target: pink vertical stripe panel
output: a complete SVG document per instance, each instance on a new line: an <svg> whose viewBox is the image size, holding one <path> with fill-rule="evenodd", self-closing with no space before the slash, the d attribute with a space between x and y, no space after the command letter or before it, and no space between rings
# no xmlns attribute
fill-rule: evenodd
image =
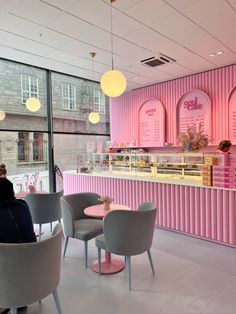
<svg viewBox="0 0 236 314"><path fill-rule="evenodd" d="M217 240L219 241L223 241L223 205L224 207L223 200L223 191L221 190L216 190L217 192L217 206L216 210L217 220Z"/></svg>
<svg viewBox="0 0 236 314"><path fill-rule="evenodd" d="M216 240L217 240L217 202L216 191L217 190L213 189L211 191L211 201L212 199L211 206L211 239Z"/></svg>
<svg viewBox="0 0 236 314"><path fill-rule="evenodd" d="M223 227L223 242L229 243L229 210L225 210L225 208L229 209L229 191L224 191L223 196L223 220L222 225L223 223L222 229Z"/></svg>
<svg viewBox="0 0 236 314"><path fill-rule="evenodd" d="M211 226L211 189L206 188L205 190L206 196L205 202L206 216L206 236L207 238L211 238L212 229Z"/></svg>
<svg viewBox="0 0 236 314"><path fill-rule="evenodd" d="M235 193L234 193L231 191L229 191L229 243L235 245L236 243L236 236L235 227L236 223L235 206Z"/></svg>
<svg viewBox="0 0 236 314"><path fill-rule="evenodd" d="M207 189L200 188L199 190L200 194L200 205L199 212L200 216L199 223L199 235L202 237L206 237L206 212L207 210L205 205L206 203L206 193Z"/></svg>

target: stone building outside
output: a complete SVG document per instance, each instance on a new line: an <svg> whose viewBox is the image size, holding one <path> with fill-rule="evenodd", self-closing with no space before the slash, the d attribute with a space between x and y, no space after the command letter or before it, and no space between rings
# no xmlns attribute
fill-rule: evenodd
<svg viewBox="0 0 236 314"><path fill-rule="evenodd" d="M45 70L38 68L6 60L0 60L0 111L5 111L7 117L0 124L0 160L6 164L9 178L11 178L17 190L27 190L27 184L34 182L38 189L48 189L47 179L39 180L40 174L47 177L48 161L48 135L47 104L47 74ZM52 96L53 132L57 132L54 135L54 144L55 162L63 169L72 169L76 168L78 154L86 151L86 144L91 141L98 142L109 140L109 136L100 136L100 134L109 134L109 101L100 90L99 83L78 78L59 73L51 72ZM28 97L37 97L40 101L42 106L38 112L34 113L30 112L25 106L25 102ZM99 124L93 124L89 122L88 115L91 111L95 111L99 112L101 118ZM18 183L19 180L24 183Z"/></svg>

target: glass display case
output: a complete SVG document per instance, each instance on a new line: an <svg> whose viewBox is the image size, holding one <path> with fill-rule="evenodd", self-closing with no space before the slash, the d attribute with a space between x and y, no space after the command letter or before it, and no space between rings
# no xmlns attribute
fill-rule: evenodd
<svg viewBox="0 0 236 314"><path fill-rule="evenodd" d="M94 172L107 172L111 173L138 176L146 176L164 178L183 179L198 180L202 180L202 168L205 163L205 157L203 153L128 153L92 153L92 167Z"/></svg>

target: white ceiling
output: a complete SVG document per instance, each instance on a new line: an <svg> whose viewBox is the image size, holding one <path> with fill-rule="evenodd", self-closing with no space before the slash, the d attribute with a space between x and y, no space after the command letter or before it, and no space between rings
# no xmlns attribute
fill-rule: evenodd
<svg viewBox="0 0 236 314"><path fill-rule="evenodd" d="M113 50L114 68L119 69L125 74L129 90L231 64L236 63L236 0L117 0L112 4ZM111 68L111 7L107 0L0 0L0 57L14 60L74 75L99 81L103 73ZM140 63L140 60L159 55L157 53L162 53L177 61L176 62L162 65L154 68L150 68ZM89 52L96 52L93 64ZM218 51L223 51L222 55L209 56Z"/></svg>

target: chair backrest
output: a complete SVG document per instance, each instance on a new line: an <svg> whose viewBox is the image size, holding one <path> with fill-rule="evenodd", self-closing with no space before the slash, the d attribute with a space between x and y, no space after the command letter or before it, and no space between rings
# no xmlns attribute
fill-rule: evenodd
<svg viewBox="0 0 236 314"><path fill-rule="evenodd" d="M75 220L81 219L84 218L92 218L87 216L84 213L84 209L87 207L102 203L97 199L101 196L99 194L91 192L80 192L82 193L77 193L64 196L61 199L61 205L65 202L70 206L73 213L73 216Z"/></svg>
<svg viewBox="0 0 236 314"><path fill-rule="evenodd" d="M156 208L158 206L153 202L144 202L139 205L137 210L140 211L146 211L151 210Z"/></svg>
<svg viewBox="0 0 236 314"><path fill-rule="evenodd" d="M91 217L89 217L84 214L84 209L87 207L102 203L97 199L101 196L98 194L91 192L83 192L81 193L72 194L61 197L61 205L63 221L63 227L65 235L69 237L73 237L74 235L74 220L82 219L85 218L90 219L94 219Z"/></svg>
<svg viewBox="0 0 236 314"><path fill-rule="evenodd" d="M63 191L59 191L61 192L51 193L30 193L25 196L25 200L27 203L29 207L32 218L33 223L39 224L48 223L61 219L62 217L60 201L60 197L63 195Z"/></svg>
<svg viewBox="0 0 236 314"><path fill-rule="evenodd" d="M57 288L60 278L61 256L62 230L61 224L57 224L54 229L52 237L39 242L14 244L4 243L0 243L0 306L5 308L12 307L21 307L35 302L47 296Z"/></svg>
<svg viewBox="0 0 236 314"><path fill-rule="evenodd" d="M112 211L105 216L104 223L104 233L106 245L107 249L112 253L120 255L130 256L140 254L146 251L151 247L152 243L155 224L156 216L156 205L154 204L155 207L151 207L147 211L146 206L144 211L140 210L136 211L122 210L118 210Z"/></svg>

